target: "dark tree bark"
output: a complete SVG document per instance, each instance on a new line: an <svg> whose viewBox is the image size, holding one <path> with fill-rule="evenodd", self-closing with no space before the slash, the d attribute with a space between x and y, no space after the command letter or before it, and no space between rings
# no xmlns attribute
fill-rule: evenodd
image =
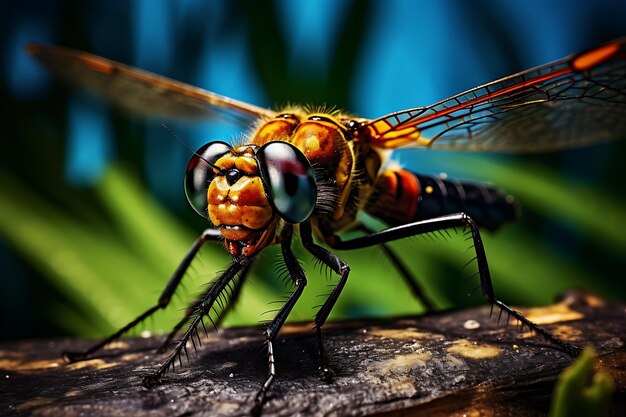
<svg viewBox="0 0 626 417"><path fill-rule="evenodd" d="M310 323L286 325L275 345L277 377L263 411L264 416L316 415L447 416L546 416L554 383L561 371L572 362L572 358L512 324L497 323L497 314L487 307L398 319L352 321L330 323L325 327L327 348L336 374L335 382L325 384L317 376L317 345ZM73 364L64 364L60 357L61 350L81 350L92 342L82 340L22 341L0 344L0 415L71 416L161 416L184 415L222 416L247 415L252 407L254 395L265 379L266 361L260 329L243 328L225 330L204 340L196 358L191 347L189 364L183 355L183 367L167 375L163 385L149 390L141 386L142 378L155 370L167 356L153 353L162 338L131 338L110 346L98 358ZM626 416L626 310L623 304L611 303L588 294L571 294L550 307L522 309L525 315L571 343L594 346L599 354L598 366L612 374L617 388L613 406L613 416Z"/></svg>

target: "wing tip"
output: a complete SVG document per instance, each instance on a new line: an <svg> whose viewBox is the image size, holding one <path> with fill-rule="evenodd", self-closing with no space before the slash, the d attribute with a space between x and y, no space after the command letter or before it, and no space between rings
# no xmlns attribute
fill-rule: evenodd
<svg viewBox="0 0 626 417"><path fill-rule="evenodd" d="M573 59L571 64L574 70L579 71L587 70L610 60L616 56L622 47L622 42L617 41L613 41L578 55Z"/></svg>

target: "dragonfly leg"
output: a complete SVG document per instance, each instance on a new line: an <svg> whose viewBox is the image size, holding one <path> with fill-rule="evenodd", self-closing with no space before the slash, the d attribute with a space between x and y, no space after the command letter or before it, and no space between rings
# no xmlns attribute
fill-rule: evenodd
<svg viewBox="0 0 626 417"><path fill-rule="evenodd" d="M356 249L375 245L419 234L457 227L469 228L472 236L483 296L489 302L516 319L544 338L559 349L570 355L575 356L581 351L580 347L564 342L526 318L519 312L497 299L494 292L483 243L477 226L470 216L464 213L457 213L393 227L365 236L349 240L343 241L337 236L333 236L331 247L339 249Z"/></svg>
<svg viewBox="0 0 626 417"><path fill-rule="evenodd" d="M221 311L214 323L215 327L219 327L222 321L230 310L233 308L240 294L242 286L249 271L252 264L252 263L247 264L240 274L238 279L234 280L234 284L232 288L232 291L229 297L229 302L224 306L224 310ZM193 313L198 307L202 301L202 297L195 301L186 309L184 317L178 322L170 332L165 340L158 349L156 353L163 353L171 346L174 339L182 327L186 324Z"/></svg>
<svg viewBox="0 0 626 417"><path fill-rule="evenodd" d="M307 283L305 273L290 248L293 229L291 225L287 225L281 234L281 248L284 260L292 280L295 285L295 289L269 325L265 332L267 350L268 354L268 372L266 380L256 395L254 407L252 411L252 415L260 415L268 391L275 377L275 368L273 344L274 340L297 301L301 295Z"/></svg>
<svg viewBox="0 0 626 417"><path fill-rule="evenodd" d="M88 358L94 353L118 338L140 323L160 309L164 309L169 303L190 264L203 244L209 240L216 240L221 236L218 230L210 229L206 229L194 243L172 275L156 304L144 312L115 333L106 338L84 351L78 352L63 352L63 357L69 362L74 362L84 360Z"/></svg>
<svg viewBox="0 0 626 417"><path fill-rule="evenodd" d="M334 373L330 367L327 353L323 343L321 328L327 319L347 281L350 270L349 265L335 254L320 246L315 244L312 239L311 227L307 222L300 226L301 235L303 246L317 258L329 267L341 277L337 283L315 317L315 324L318 341L320 360L320 375L323 380L330 381L334 378Z"/></svg>
<svg viewBox="0 0 626 417"><path fill-rule="evenodd" d="M426 311L431 311L435 310L434 304L419 285L418 282L399 256L394 252L390 246L385 243L381 243L380 246L384 253L396 269L412 292L415 299L425 307ZM363 225L362 228L365 232L371 235L374 231Z"/></svg>
<svg viewBox="0 0 626 417"><path fill-rule="evenodd" d="M252 261L252 258L245 257L235 258L227 270L223 272L221 276L215 280L209 289L198 303L193 313L194 317L187 330L176 345L171 354L155 373L144 378L142 383L145 387L149 388L158 384L162 376L175 366L177 360L182 367L182 353L184 352L188 361L187 344L190 340L195 348L195 340L199 340L198 328L200 325L204 326L204 318L209 315L211 311L215 311L215 304L231 281Z"/></svg>

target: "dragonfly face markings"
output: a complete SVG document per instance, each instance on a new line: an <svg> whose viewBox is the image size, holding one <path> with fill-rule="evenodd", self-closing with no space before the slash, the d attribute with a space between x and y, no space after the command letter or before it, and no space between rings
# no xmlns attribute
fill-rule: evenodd
<svg viewBox="0 0 626 417"><path fill-rule="evenodd" d="M274 233L280 218L289 223L299 223L309 218L315 208L317 189L314 171L308 160L299 149L287 142L271 141L260 147L256 145L245 145L233 148L222 142L215 142L205 145L194 155L189 163L185 182L189 203L201 215L207 212L211 223L221 231L227 251L233 256L252 256L274 240ZM215 167L209 166L206 162L211 162Z"/></svg>
<svg viewBox="0 0 626 417"><path fill-rule="evenodd" d="M189 341L199 340L198 329L232 283L235 298L256 255L269 244L279 243L294 290L265 331L268 356L268 377L257 394L252 412L259 414L275 375L273 341L307 284L304 272L291 250L292 235L298 230L304 247L339 276L338 282L315 317L322 379L331 380L333 375L320 332L347 281L350 268L339 256L314 242L313 234L333 249L344 250L380 245L419 299L430 305L404 265L385 243L418 234L460 227L469 231L474 246L483 296L489 303L513 317L568 354L576 355L580 348L563 342L496 298L478 225L493 230L514 219L516 212L512 198L491 186L414 173L403 169L383 169L386 149L408 146L475 151L535 152L567 148L626 137L626 37L584 52L471 89L430 106L404 110L372 120L358 119L337 112L317 113L299 107L278 112L251 105L99 57L65 48L31 45L28 51L66 80L101 95L117 105L140 114L181 116L189 114L247 122L259 121L250 136L250 143L234 147L223 142L212 142L200 148L189 161L184 189L191 207L215 226L204 231L178 266L156 304L114 334L84 352L65 352L69 361L85 359L167 305L197 252L205 241L222 239L234 262L190 308L165 341L164 349L186 323L190 325L159 370L144 379L145 386L152 386L179 361ZM358 212L363 210L387 223L391 227L376 233L355 222ZM344 241L339 234L347 225L361 229L365 236Z"/></svg>

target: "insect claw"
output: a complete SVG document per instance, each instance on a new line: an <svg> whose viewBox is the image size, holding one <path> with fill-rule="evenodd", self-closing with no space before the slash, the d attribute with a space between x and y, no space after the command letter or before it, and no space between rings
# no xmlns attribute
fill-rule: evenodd
<svg viewBox="0 0 626 417"><path fill-rule="evenodd" d="M256 417L260 417L262 412L262 400L257 397L254 401L254 405L250 412L251 416Z"/></svg>
<svg viewBox="0 0 626 417"><path fill-rule="evenodd" d="M327 383L331 383L334 379L336 375L334 371L329 367L325 365L323 365L318 368L319 376L322 381Z"/></svg>
<svg viewBox="0 0 626 417"><path fill-rule="evenodd" d="M84 352L78 352L64 351L63 353L62 351L62 356L65 362L68 363L73 363L87 359L88 355Z"/></svg>
<svg viewBox="0 0 626 417"><path fill-rule="evenodd" d="M562 346L562 350L567 354L573 357L576 357L584 350L579 346L571 344L564 344L564 346Z"/></svg>
<svg viewBox="0 0 626 417"><path fill-rule="evenodd" d="M157 374L152 374L143 378L142 382L142 386L143 386L148 389L151 389L161 384L161 379L159 375Z"/></svg>

